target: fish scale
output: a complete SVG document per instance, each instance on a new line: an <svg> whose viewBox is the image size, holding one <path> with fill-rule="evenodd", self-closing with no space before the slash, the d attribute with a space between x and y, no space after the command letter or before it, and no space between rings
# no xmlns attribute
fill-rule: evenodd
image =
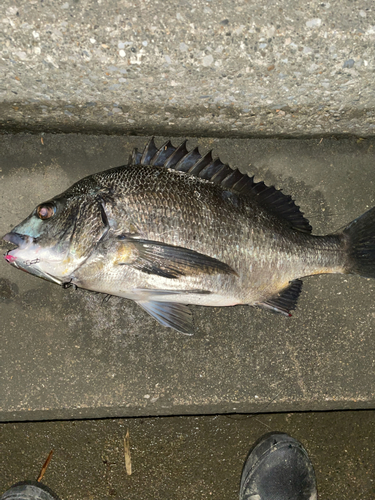
<svg viewBox="0 0 375 500"><path fill-rule="evenodd" d="M325 273L353 273L375 278L375 213L372 209L351 223L341 233L324 236L312 236L310 224L291 197L224 164L209 152L202 156L196 148L189 152L186 147L186 141L176 148L168 141L158 149L152 138L141 154L135 149L128 164L86 177L61 194L37 207L31 215L3 238L18 246L4 256L10 264L29 273L65 286L70 284L87 289L133 300L162 324L184 333L193 333L193 320L188 305L221 306L244 304L261 307L287 315L295 308L302 285L301 277Z"/></svg>

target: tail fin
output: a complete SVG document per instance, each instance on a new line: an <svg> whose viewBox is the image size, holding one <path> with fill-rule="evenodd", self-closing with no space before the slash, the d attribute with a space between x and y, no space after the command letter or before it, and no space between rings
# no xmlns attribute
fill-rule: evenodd
<svg viewBox="0 0 375 500"><path fill-rule="evenodd" d="M370 278L375 278L375 207L374 207L350 223L342 233L348 238L348 263L347 272L351 274L356 274Z"/></svg>

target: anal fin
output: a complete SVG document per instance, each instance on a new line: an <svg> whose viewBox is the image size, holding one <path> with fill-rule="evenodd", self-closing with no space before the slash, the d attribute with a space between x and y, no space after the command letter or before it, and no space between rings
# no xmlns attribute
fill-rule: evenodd
<svg viewBox="0 0 375 500"><path fill-rule="evenodd" d="M184 334L193 335L194 331L193 324L193 317L192 313L187 305L172 302L144 301L137 301L137 303L163 326L172 328Z"/></svg>
<svg viewBox="0 0 375 500"><path fill-rule="evenodd" d="M286 316L291 316L290 311L295 309L297 304L298 299L302 289L302 281L297 279L290 282L289 286L280 292L275 296L268 299L262 303L257 304L258 307L264 308L275 312L280 313Z"/></svg>

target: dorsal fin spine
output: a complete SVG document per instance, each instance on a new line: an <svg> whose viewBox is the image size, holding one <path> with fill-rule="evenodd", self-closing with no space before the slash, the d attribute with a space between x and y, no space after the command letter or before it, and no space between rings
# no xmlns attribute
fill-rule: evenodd
<svg viewBox="0 0 375 500"><path fill-rule="evenodd" d="M186 140L182 143L181 143L169 157L165 162L164 165L167 168L172 168L183 158L188 154L188 151L186 147L187 140Z"/></svg>
<svg viewBox="0 0 375 500"><path fill-rule="evenodd" d="M142 165L146 165L149 164L152 159L155 155L158 150L156 146L154 141L154 137L152 137L146 146L142 155L141 162Z"/></svg>
<svg viewBox="0 0 375 500"><path fill-rule="evenodd" d="M200 160L199 160L188 170L188 174L197 176L198 178L198 175L206 166L207 165L212 162L212 155L211 151L208 151L203 157L201 156Z"/></svg>

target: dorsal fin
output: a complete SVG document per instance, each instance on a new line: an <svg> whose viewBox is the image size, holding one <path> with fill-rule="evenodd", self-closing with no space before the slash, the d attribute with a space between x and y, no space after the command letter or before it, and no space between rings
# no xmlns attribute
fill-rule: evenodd
<svg viewBox="0 0 375 500"><path fill-rule="evenodd" d="M184 142L180 144L164 163L164 166L167 168L175 169L175 166L184 158L185 158L188 153L186 146L187 139Z"/></svg>
<svg viewBox="0 0 375 500"><path fill-rule="evenodd" d="M157 151L152 159L151 158L150 164L154 166L164 166L164 165L167 160L173 153L176 149L171 143L169 139L168 141L161 146Z"/></svg>
<svg viewBox="0 0 375 500"><path fill-rule="evenodd" d="M158 149L155 144L154 139L152 137L146 146L141 157L140 163L143 165L149 165L152 159L155 155L158 150Z"/></svg>
<svg viewBox="0 0 375 500"><path fill-rule="evenodd" d="M141 159L142 155L143 154L139 153L137 148L134 148L130 156L129 157L129 161L128 159L129 164L135 165L139 165L141 163Z"/></svg>
<svg viewBox="0 0 375 500"><path fill-rule="evenodd" d="M255 183L254 178L242 173L237 169L233 169L221 162L219 158L213 159L211 151L202 156L196 147L189 152L186 147L186 140L176 148L169 140L157 149L153 137L146 146L142 154L135 149L129 159L129 163L137 165L146 165L161 166L183 172L196 177L208 180L224 188L244 197L248 196L256 200L261 206L274 215L287 221L293 228L305 232L311 232L312 228L308 221L290 196L272 186L267 186L263 181Z"/></svg>

